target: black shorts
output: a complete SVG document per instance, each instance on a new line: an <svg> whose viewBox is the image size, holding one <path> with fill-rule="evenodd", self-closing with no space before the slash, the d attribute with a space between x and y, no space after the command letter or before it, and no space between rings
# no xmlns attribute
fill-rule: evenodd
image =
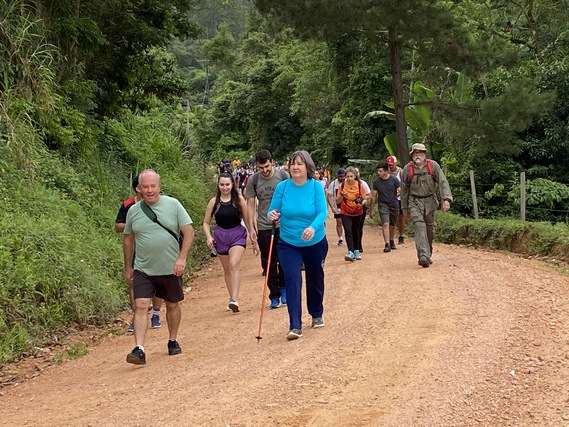
<svg viewBox="0 0 569 427"><path fill-rule="evenodd" d="M134 299L143 298L149 298L156 297L161 298L168 302L178 302L184 300L184 294L182 284L182 278L174 275L149 276L142 272L135 270L134 272L133 289Z"/></svg>
<svg viewBox="0 0 569 427"><path fill-rule="evenodd" d="M341 215L340 213L336 214L335 212L334 217L336 219L341 219Z"/></svg>

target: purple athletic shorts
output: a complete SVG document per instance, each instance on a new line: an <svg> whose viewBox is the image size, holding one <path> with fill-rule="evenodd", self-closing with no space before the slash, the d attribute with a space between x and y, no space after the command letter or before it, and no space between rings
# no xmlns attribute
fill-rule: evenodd
<svg viewBox="0 0 569 427"><path fill-rule="evenodd" d="M216 242L216 247L218 255L226 255L229 253L229 249L234 246L239 246L246 247L247 235L247 231L245 227L241 224L231 229L226 229L216 226L214 232L214 238Z"/></svg>

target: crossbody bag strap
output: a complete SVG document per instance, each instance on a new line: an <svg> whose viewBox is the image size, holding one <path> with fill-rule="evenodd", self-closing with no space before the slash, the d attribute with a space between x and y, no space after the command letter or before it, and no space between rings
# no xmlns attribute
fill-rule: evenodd
<svg viewBox="0 0 569 427"><path fill-rule="evenodd" d="M155 213L145 202L146 201L141 201L141 208L142 210L149 219L153 222L157 224L165 230L176 239L176 240L179 244L181 241L181 236L176 233L170 229L164 226L158 219Z"/></svg>

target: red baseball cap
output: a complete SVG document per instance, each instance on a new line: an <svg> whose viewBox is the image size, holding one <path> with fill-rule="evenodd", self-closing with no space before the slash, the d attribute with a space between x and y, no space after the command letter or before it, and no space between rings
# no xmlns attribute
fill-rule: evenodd
<svg viewBox="0 0 569 427"><path fill-rule="evenodd" d="M386 160L386 163L389 165L395 165L397 162L397 158L394 156L388 156Z"/></svg>

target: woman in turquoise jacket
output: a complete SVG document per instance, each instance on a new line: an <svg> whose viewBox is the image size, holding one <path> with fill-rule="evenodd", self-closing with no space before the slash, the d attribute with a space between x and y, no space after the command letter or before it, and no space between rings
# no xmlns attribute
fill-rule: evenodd
<svg viewBox="0 0 569 427"><path fill-rule="evenodd" d="M308 312L312 317L312 328L323 328L324 263L328 250L328 244L325 233L325 221L327 217L327 208L325 194L321 185L313 178L316 167L309 153L305 151L297 151L290 157L288 170L291 177L277 185L268 211L268 218L275 222L280 221L280 239L278 245L278 255L284 275L290 324L287 340L294 340L302 336L302 266L304 265L306 280L306 295Z"/></svg>

